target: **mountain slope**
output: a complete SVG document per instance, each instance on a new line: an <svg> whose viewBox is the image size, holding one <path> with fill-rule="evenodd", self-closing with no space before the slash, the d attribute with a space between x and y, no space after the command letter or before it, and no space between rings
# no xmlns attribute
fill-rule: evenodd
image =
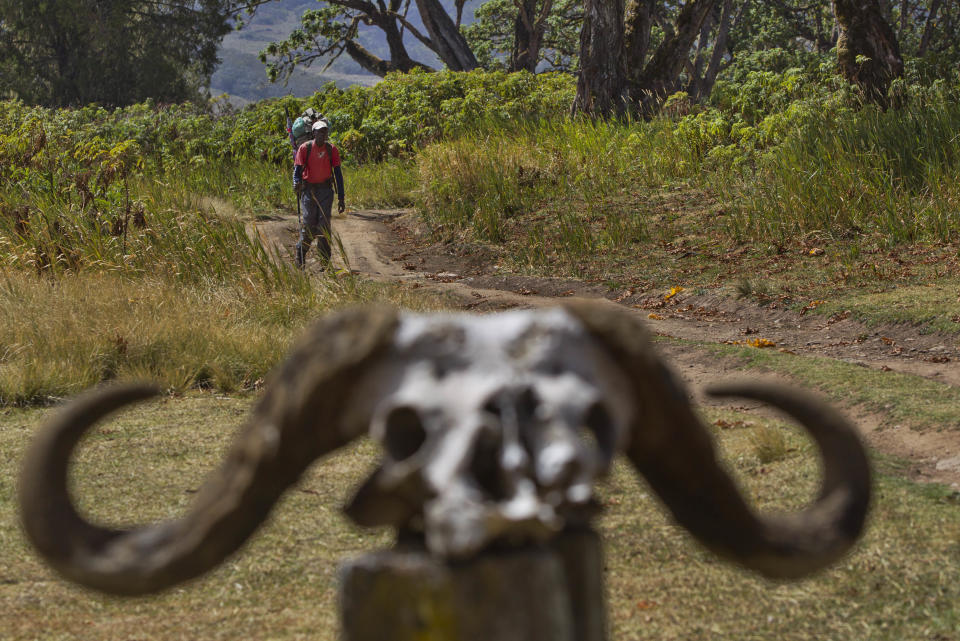
<svg viewBox="0 0 960 641"><path fill-rule="evenodd" d="M372 86L380 78L367 72L346 55L342 55L326 71L322 71L324 64L318 61L311 67L299 68L286 82L270 83L266 76L265 68L256 55L270 43L286 39L290 33L300 26L300 19L304 11L320 8L324 4L315 0L277 0L260 7L244 28L225 37L219 52L222 61L211 79L210 88L213 95L227 94L234 104L241 105L247 102L290 94L297 96L310 95L326 83L333 82L342 87L357 84ZM378 28L360 26L360 40L362 45L381 57L388 57L388 49L382 33ZM419 61L438 68L442 65L436 55L412 36L407 35L405 40L410 56ZM480 0L468 0L464 10L463 23L468 24L473 20L473 9L480 4ZM409 14L413 23L423 32L415 2L411 2ZM455 15L454 2L450 0L441 0L451 16Z"/></svg>

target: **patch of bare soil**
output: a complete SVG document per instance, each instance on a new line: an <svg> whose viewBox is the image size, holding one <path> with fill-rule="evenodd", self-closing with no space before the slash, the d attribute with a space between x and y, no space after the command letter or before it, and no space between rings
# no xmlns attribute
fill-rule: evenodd
<svg viewBox="0 0 960 641"><path fill-rule="evenodd" d="M334 256L335 266L372 279L444 293L460 300L463 310L487 311L548 306L569 298L587 298L623 307L641 315L653 333L685 340L718 343L770 342L778 349L801 355L836 359L884 371L900 372L931 379L950 386L960 386L960 357L956 337L922 333L906 325L869 328L843 313L830 318L780 307L776 300L764 306L715 291L700 295L682 291L666 299L666 291L611 291L602 284L562 278L542 278L503 274L483 248L457 244L425 245L415 241L413 213L405 210L367 210L350 212L334 219L334 231L347 256ZM884 417L851 406L846 413L859 425L869 443L879 450L910 461L912 476L917 479L960 486L960 432L919 432L906 427L880 428ZM735 363L688 344L662 343L659 349L689 386L697 403L735 407L746 411L767 412L760 404L711 399L703 393L704 386L744 375ZM250 227L281 260L291 260L298 231L297 218L288 216L259 221ZM318 273L322 271L312 250L306 269Z"/></svg>

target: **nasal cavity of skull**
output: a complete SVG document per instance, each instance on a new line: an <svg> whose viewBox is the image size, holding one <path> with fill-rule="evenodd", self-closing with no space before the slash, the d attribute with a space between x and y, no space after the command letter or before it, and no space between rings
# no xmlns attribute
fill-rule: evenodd
<svg viewBox="0 0 960 641"><path fill-rule="evenodd" d="M491 397L485 404L483 409L497 424L500 430L521 443L527 455L526 459L530 460L533 456L533 449L530 439L530 431L537 417L541 402L532 388L527 387L520 389L509 389L501 391Z"/></svg>
<svg viewBox="0 0 960 641"><path fill-rule="evenodd" d="M500 462L503 445L501 433L482 430L477 433L470 461L469 470L470 476L479 489L490 499L494 501L502 501L510 496L510 488Z"/></svg>
<svg viewBox="0 0 960 641"><path fill-rule="evenodd" d="M519 390L510 389L499 392L491 397L484 405L484 411L494 416L498 422L515 420L520 431L534 419L540 402L532 388L527 387Z"/></svg>
<svg viewBox="0 0 960 641"><path fill-rule="evenodd" d="M525 435L540 402L531 388L502 390L494 395L484 404L483 409L492 424L493 429L482 430L477 433L470 468L472 476L479 487L493 500L502 500L508 498L513 490L515 479L511 480L517 473L524 474L533 455ZM514 463L508 465L508 459Z"/></svg>
<svg viewBox="0 0 960 641"><path fill-rule="evenodd" d="M590 451L599 452L605 461L612 458L616 444L615 428L613 420L605 406L599 402L594 402L586 413L578 434L581 440Z"/></svg>
<svg viewBox="0 0 960 641"><path fill-rule="evenodd" d="M384 447L388 456L395 461L402 461L411 457L419 451L426 439L426 433L419 415L416 410L408 406L400 406L391 410L385 420Z"/></svg>

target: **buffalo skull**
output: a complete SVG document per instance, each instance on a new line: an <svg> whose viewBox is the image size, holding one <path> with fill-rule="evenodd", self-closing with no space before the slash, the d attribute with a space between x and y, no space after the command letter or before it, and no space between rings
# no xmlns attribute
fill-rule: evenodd
<svg viewBox="0 0 960 641"><path fill-rule="evenodd" d="M560 308L485 316L401 314L386 308L355 308L325 318L312 327L277 371L221 466L202 487L191 510L179 520L127 530L110 530L87 522L76 511L67 493L67 467L72 451L87 429L111 412L157 393L153 386L119 384L85 393L61 410L37 435L23 466L20 493L23 524L29 539L52 566L69 579L104 592L133 595L160 591L213 568L243 544L265 518L277 500L316 459L368 432L384 446L383 462L358 491L345 510L356 522L422 533L430 553L446 557L468 558L490 545L546 540L565 528L585 524L594 511L593 484L623 452L676 519L709 549L747 568L775 578L799 577L823 567L845 554L862 530L870 495L870 467L855 431L839 414L805 393L779 386L750 383L713 388L711 394L759 399L786 412L806 428L823 456L824 478L819 496L806 510L790 515L756 515L717 459L709 433L695 414L683 389L653 350L643 327L628 313L596 304L572 303Z"/></svg>

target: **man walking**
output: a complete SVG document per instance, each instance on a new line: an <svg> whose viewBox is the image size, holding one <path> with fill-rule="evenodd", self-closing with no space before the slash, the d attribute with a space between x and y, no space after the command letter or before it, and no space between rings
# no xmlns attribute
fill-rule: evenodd
<svg viewBox="0 0 960 641"><path fill-rule="evenodd" d="M296 264L302 269L305 263L305 257L315 236L317 240L317 249L324 264L329 265L331 254L330 240L331 230L331 213L334 194L334 181L338 198L338 214L345 210L344 195L344 185L338 148L327 142L329 127L327 122L322 119L312 124L313 140L303 143L296 151L293 180L294 190L298 194L303 215L299 239L296 248Z"/></svg>

